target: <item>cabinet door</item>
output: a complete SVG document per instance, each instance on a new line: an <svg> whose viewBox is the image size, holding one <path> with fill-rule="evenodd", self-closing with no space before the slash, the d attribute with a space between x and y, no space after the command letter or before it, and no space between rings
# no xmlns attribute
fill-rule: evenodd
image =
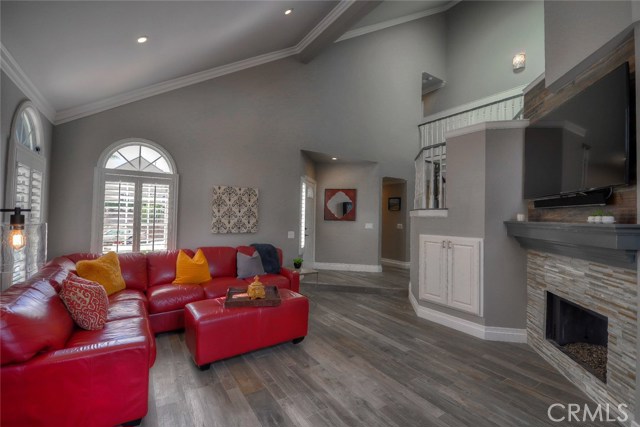
<svg viewBox="0 0 640 427"><path fill-rule="evenodd" d="M447 242L448 258L448 297L447 304L453 308L481 315L481 239L449 237Z"/></svg>
<svg viewBox="0 0 640 427"><path fill-rule="evenodd" d="M439 236L421 235L420 238L419 263L419 299L442 304L447 304L447 286L446 237Z"/></svg>

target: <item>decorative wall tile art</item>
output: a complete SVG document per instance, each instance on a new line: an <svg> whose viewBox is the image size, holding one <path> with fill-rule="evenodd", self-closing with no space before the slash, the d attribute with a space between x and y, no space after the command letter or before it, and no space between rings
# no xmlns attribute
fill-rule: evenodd
<svg viewBox="0 0 640 427"><path fill-rule="evenodd" d="M324 220L329 221L356 221L356 197L357 189L325 189Z"/></svg>
<svg viewBox="0 0 640 427"><path fill-rule="evenodd" d="M256 233L258 230L258 188L222 186L216 186L213 188L212 211L212 217L211 232L215 234L238 233Z"/></svg>

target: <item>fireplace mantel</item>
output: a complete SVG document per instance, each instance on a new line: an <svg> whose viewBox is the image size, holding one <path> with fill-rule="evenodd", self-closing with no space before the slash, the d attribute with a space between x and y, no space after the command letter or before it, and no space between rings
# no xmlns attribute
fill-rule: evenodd
<svg viewBox="0 0 640 427"><path fill-rule="evenodd" d="M508 235L515 238L523 248L567 256L629 269L636 270L637 251L640 250L640 224L607 224L532 222L505 221Z"/></svg>

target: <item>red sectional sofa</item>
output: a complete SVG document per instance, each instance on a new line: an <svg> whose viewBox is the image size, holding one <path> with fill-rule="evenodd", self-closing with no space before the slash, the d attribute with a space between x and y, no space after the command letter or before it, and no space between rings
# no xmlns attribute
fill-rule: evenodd
<svg viewBox="0 0 640 427"><path fill-rule="evenodd" d="M61 284L79 260L98 258L98 254L78 253L53 259L25 283L14 285L0 295L0 419L3 426L112 426L127 423L135 426L147 413L149 369L154 364L156 351L154 333L182 329L184 325L184 306L191 302L224 296L228 287L243 287L253 280L236 278L236 257L238 251L251 255L254 247L242 246L237 248L229 247L201 247L208 261L212 280L201 284L173 285L178 251L122 254L118 255L126 289L110 296L108 318L104 330L86 331L76 327L57 293ZM259 279L264 283L299 292L299 274L283 267L280 274L265 274ZM278 248L281 265L283 252ZM187 249L187 253L192 257L194 252Z"/></svg>

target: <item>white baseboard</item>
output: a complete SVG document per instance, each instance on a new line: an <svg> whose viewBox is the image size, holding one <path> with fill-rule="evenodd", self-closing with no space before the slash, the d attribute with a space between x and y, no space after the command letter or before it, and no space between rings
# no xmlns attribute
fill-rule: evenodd
<svg viewBox="0 0 640 427"><path fill-rule="evenodd" d="M518 329L486 326L469 321L422 306L421 307L409 289L409 298L412 306L418 317L434 322L484 340L520 343L527 343L526 329Z"/></svg>
<svg viewBox="0 0 640 427"><path fill-rule="evenodd" d="M410 262L405 262L391 259L381 258L379 262L383 265L387 265L396 267L404 269L410 269Z"/></svg>
<svg viewBox="0 0 640 427"><path fill-rule="evenodd" d="M314 269L325 270L349 271L360 272L382 272L382 265L349 264L339 263L332 263L316 262L312 264Z"/></svg>

